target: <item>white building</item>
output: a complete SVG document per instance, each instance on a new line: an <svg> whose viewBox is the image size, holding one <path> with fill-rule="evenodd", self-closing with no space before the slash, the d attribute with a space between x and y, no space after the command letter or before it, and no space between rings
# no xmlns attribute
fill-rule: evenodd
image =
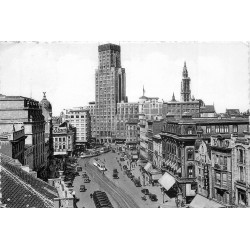
<svg viewBox="0 0 250 250"><path fill-rule="evenodd" d="M69 121L72 126L76 128L76 142L75 147L76 145L76 150L81 150L79 151L85 150L88 145L89 145L91 138L91 118L90 113L88 108L80 107L64 110L65 114L65 118L64 119Z"/></svg>

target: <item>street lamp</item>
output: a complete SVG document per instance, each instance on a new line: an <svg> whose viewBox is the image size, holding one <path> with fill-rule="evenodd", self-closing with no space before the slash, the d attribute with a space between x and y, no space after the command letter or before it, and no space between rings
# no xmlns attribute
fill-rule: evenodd
<svg viewBox="0 0 250 250"><path fill-rule="evenodd" d="M161 190L163 197L163 205L164 203L164 196L165 192L164 191L164 187L162 187Z"/></svg>

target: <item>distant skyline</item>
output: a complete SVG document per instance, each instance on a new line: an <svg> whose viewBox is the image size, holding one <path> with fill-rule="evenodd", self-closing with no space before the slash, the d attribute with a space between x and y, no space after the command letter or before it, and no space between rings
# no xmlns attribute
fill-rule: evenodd
<svg viewBox="0 0 250 250"><path fill-rule="evenodd" d="M202 99L207 104L215 104L216 112L225 112L225 108L238 108L243 112L249 108L249 85L248 62L248 49L246 44L240 42L224 43L205 43L185 42L181 43L153 42L121 42L121 63L126 71L127 96L129 101L137 101L143 93L143 84L146 96L160 97L160 100L169 101L174 91L176 100L180 100L180 91L184 61L186 61L188 72L191 79L191 95L198 99ZM95 101L95 70L98 66L98 43L63 42L43 43L7 43L1 42L0 47L0 93L7 95L19 95L31 97L41 102L44 91L53 107L53 115L58 115L63 109L87 105L89 101Z"/></svg>

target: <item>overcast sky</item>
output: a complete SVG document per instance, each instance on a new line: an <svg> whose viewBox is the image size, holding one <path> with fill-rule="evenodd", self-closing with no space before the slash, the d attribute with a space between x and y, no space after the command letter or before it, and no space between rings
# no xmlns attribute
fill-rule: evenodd
<svg viewBox="0 0 250 250"><path fill-rule="evenodd" d="M142 94L143 84L146 91L145 95L157 97L166 101L170 100L174 91L176 99L180 100L180 91L183 63L186 62L191 82L191 91L195 98L202 99L207 104L215 104L216 112L224 112L226 108L238 108L242 111L249 109L249 102L248 47L243 43L142 43L121 42L121 62L126 71L127 94L129 101L137 101ZM8 95L20 95L30 97L40 101L43 97L42 92L46 90L48 100L53 104L53 115L58 115L62 109L86 105L90 101L94 101L95 71L98 65L98 43L37 43L0 43L0 93Z"/></svg>

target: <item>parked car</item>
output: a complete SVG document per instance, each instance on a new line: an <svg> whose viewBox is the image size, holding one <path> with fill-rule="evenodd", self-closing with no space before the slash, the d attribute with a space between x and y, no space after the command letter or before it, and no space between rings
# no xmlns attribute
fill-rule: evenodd
<svg viewBox="0 0 250 250"><path fill-rule="evenodd" d="M116 173L118 174L118 170L117 169L113 169L113 174Z"/></svg>
<svg viewBox="0 0 250 250"><path fill-rule="evenodd" d="M81 172L82 171L82 167L77 167L77 172Z"/></svg>
<svg viewBox="0 0 250 250"><path fill-rule="evenodd" d="M125 161L124 157L120 157L120 161Z"/></svg>
<svg viewBox="0 0 250 250"><path fill-rule="evenodd" d="M68 182L67 182L64 184L68 187L73 187L72 182L70 181Z"/></svg>
<svg viewBox="0 0 250 250"><path fill-rule="evenodd" d="M156 195L154 194L149 194L149 199L152 201L157 201L158 200Z"/></svg>
<svg viewBox="0 0 250 250"><path fill-rule="evenodd" d="M134 183L136 187L141 187L141 184L139 179L138 178L134 178Z"/></svg>
<svg viewBox="0 0 250 250"><path fill-rule="evenodd" d="M86 189L85 185L81 185L80 188L80 192L85 192L86 190Z"/></svg>
<svg viewBox="0 0 250 250"><path fill-rule="evenodd" d="M90 177L86 174L82 174L82 177L84 178L88 178Z"/></svg>
<svg viewBox="0 0 250 250"><path fill-rule="evenodd" d="M141 192L146 195L149 195L150 194L148 189L142 189Z"/></svg>
<svg viewBox="0 0 250 250"><path fill-rule="evenodd" d="M85 178L84 181L84 183L90 183L90 179L89 178Z"/></svg>
<svg viewBox="0 0 250 250"><path fill-rule="evenodd" d="M118 173L113 173L113 179L118 179L119 178Z"/></svg>

